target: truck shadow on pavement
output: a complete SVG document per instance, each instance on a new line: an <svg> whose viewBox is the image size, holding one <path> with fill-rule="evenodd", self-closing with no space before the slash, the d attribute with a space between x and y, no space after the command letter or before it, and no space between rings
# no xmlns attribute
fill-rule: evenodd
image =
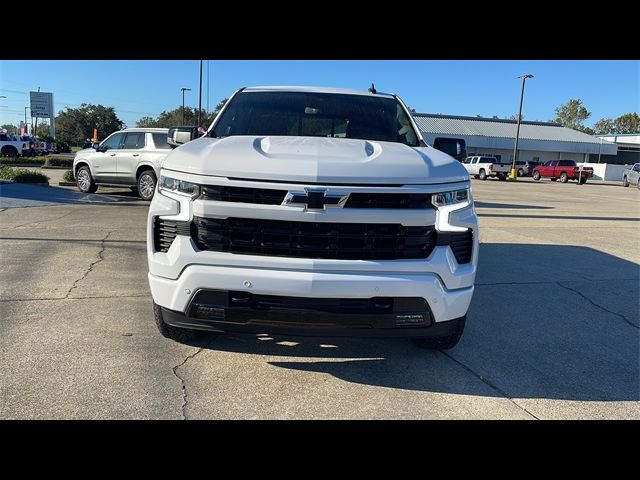
<svg viewBox="0 0 640 480"><path fill-rule="evenodd" d="M276 335L222 335L209 343L207 349L265 356L266 362L275 367L329 375L348 382L390 388L469 395L587 401L640 401L640 338L639 334L640 270L637 264L586 247L521 244L482 244L478 278L465 332L456 348L443 352L422 350L407 339L371 339L292 337Z"/></svg>
<svg viewBox="0 0 640 480"><path fill-rule="evenodd" d="M129 190L120 190L101 194L100 190L95 194L87 194L74 190L52 186L12 183L10 184L0 184L0 207L19 207L76 204L122 204L123 201L134 202L149 203L143 201L134 193Z"/></svg>

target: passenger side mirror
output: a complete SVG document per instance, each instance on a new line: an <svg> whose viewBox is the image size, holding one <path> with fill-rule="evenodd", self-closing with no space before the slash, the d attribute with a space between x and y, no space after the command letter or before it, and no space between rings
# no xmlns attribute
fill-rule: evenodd
<svg viewBox="0 0 640 480"><path fill-rule="evenodd" d="M200 135L198 132L198 127L190 126L176 126L170 128L168 134L167 138L167 142L173 149L183 144L200 137Z"/></svg>

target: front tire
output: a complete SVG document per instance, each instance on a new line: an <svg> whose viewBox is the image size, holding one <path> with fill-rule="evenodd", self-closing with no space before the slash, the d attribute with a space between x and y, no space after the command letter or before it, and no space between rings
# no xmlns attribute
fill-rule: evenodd
<svg viewBox="0 0 640 480"><path fill-rule="evenodd" d="M456 323L454 330L451 334L443 337L428 337L415 339L416 343L420 348L442 350L447 350L456 346L460 339L464 330L466 319L466 315L462 317L452 321Z"/></svg>
<svg viewBox="0 0 640 480"><path fill-rule="evenodd" d="M560 176L559 178L561 183L567 183L568 181L568 176L564 171Z"/></svg>
<svg viewBox="0 0 640 480"><path fill-rule="evenodd" d="M2 148L1 152L3 156L10 157L18 157L18 150L14 147L10 145Z"/></svg>
<svg viewBox="0 0 640 480"><path fill-rule="evenodd" d="M148 201L152 199L154 195L155 191L156 183L156 177L154 171L149 169L142 171L138 178L137 187L138 191L138 195L144 200Z"/></svg>
<svg viewBox="0 0 640 480"><path fill-rule="evenodd" d="M94 193L98 187L95 182L91 174L90 170L88 166L82 166L77 170L76 175L76 183L79 190L84 193Z"/></svg>
<svg viewBox="0 0 640 480"><path fill-rule="evenodd" d="M536 170L533 174L533 180L538 181L540 180L541 176L539 172L537 171Z"/></svg>
<svg viewBox="0 0 640 480"><path fill-rule="evenodd" d="M519 177L523 177L524 175L524 173L522 169L518 169L517 172L517 176Z"/></svg>
<svg viewBox="0 0 640 480"><path fill-rule="evenodd" d="M479 173L478 178L481 180L486 180L487 176L485 170L481 170Z"/></svg>
<svg viewBox="0 0 640 480"><path fill-rule="evenodd" d="M579 180L579 184L582 185L586 183L587 182L587 178L582 178Z"/></svg>
<svg viewBox="0 0 640 480"><path fill-rule="evenodd" d="M162 314L162 310L160 306L153 302L154 319L157 327L162 336L169 339L180 342L183 342L195 339L200 335L200 331L197 330L185 329L172 326L164 322Z"/></svg>
<svg viewBox="0 0 640 480"><path fill-rule="evenodd" d="M503 174L499 174L501 175L498 175L498 179L501 181L505 181L507 177L507 176Z"/></svg>
<svg viewBox="0 0 640 480"><path fill-rule="evenodd" d="M625 187L629 187L629 185L630 185L626 176L623 179L623 186Z"/></svg>

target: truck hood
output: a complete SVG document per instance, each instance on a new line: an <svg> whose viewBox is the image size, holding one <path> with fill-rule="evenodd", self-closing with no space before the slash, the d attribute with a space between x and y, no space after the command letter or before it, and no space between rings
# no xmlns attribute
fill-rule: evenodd
<svg viewBox="0 0 640 480"><path fill-rule="evenodd" d="M172 151L164 160L161 168L192 174L287 182L362 184L422 184L455 182L468 180L468 174L461 164L450 156L431 147L414 148L398 143L336 138L266 136L233 136L220 139L204 137L185 144Z"/></svg>

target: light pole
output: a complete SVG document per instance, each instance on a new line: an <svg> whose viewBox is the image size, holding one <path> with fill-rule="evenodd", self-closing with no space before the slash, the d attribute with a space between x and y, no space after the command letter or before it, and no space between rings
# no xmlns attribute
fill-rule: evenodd
<svg viewBox="0 0 640 480"><path fill-rule="evenodd" d="M181 87L182 97L182 125L184 125L184 111L185 113L184 107L185 91L192 91L190 90L192 89L183 87L182 89Z"/></svg>
<svg viewBox="0 0 640 480"><path fill-rule="evenodd" d="M198 109L197 126L200 127L201 125L201 117L202 95L202 80L203 66L203 62L204 61L200 60L199 81L199 105Z"/></svg>
<svg viewBox="0 0 640 480"><path fill-rule="evenodd" d="M27 109L29 109L29 107L27 106L24 107L25 113L25 122L24 120L25 125L25 129L26 129L27 119Z"/></svg>
<svg viewBox="0 0 640 480"><path fill-rule="evenodd" d="M518 116L517 121L517 126L514 149L512 168L508 179L512 181L517 181L517 172L516 167L517 155L519 139L519 135L522 113L523 100L525 88L526 79L535 77L531 74L526 74L516 78L522 78L522 85Z"/></svg>

